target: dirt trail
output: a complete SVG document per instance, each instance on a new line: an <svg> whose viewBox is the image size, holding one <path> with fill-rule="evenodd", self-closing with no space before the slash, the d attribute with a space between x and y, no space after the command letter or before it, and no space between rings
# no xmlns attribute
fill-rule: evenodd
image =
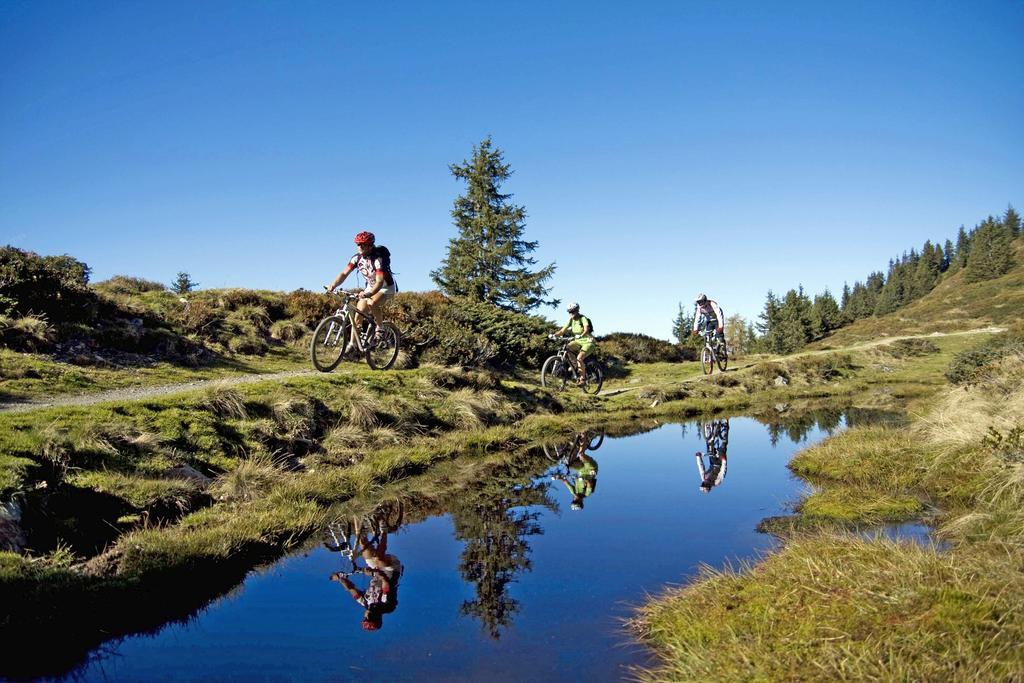
<svg viewBox="0 0 1024 683"><path fill-rule="evenodd" d="M314 370L292 370L283 372L245 375L233 377L194 381L160 386L125 388L81 395L65 395L46 400L34 400L23 402L0 403L0 413L18 413L54 407L84 406L107 402L118 402L140 400L171 394L199 390L215 386L233 386L269 380L284 379L319 374Z"/></svg>
<svg viewBox="0 0 1024 683"><path fill-rule="evenodd" d="M0 413L18 413L55 407L84 406L107 402L139 400L177 393L199 390L215 386L233 386L270 380L316 375L315 370L293 370L283 372L248 375L226 378L196 381L151 387L125 388L82 395L67 395L45 400L0 403ZM888 337L884 337L841 349L807 351L791 355L789 358L811 355L819 355L841 351L852 351L886 344L903 339L940 337L1003 332L1004 328L988 327L978 329L947 333L937 332L926 334ZM639 387L620 387L602 392L601 395L614 395L633 390ZM693 381L704 376L696 375L683 381ZM743 369L748 364L734 369Z"/></svg>

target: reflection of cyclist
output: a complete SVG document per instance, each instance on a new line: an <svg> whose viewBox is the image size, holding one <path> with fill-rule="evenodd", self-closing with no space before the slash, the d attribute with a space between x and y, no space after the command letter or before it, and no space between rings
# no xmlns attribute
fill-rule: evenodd
<svg viewBox="0 0 1024 683"><path fill-rule="evenodd" d="M713 488L721 484L725 477L727 468L727 454L729 427L729 420L715 420L701 425L702 432L705 437L708 463L706 468L703 455L700 451L695 454L701 482L699 489L706 494Z"/></svg>
<svg viewBox="0 0 1024 683"><path fill-rule="evenodd" d="M353 270L357 269L366 281L366 288L359 293L357 307L359 311L367 315L372 315L378 326L382 323L382 306L397 293L397 285L394 279L390 264L390 252L386 247L375 245L375 236L372 232L362 231L355 236L354 240L359 251L349 261L344 269L327 288L329 293L339 287ZM351 340L345 351L350 352L355 348L356 331L353 327Z"/></svg>
<svg viewBox="0 0 1024 683"><path fill-rule="evenodd" d="M724 324L725 320L723 312L717 302L708 298L705 294L700 293L695 300L695 310L692 334L697 334L702 329L708 332L714 330L718 339L724 341Z"/></svg>
<svg viewBox="0 0 1024 683"><path fill-rule="evenodd" d="M557 474L551 478L562 482L573 496L570 508L575 511L583 508L584 499L591 495L596 488L598 469L598 463L585 452L590 442L590 434L581 432L577 437L572 446L572 451L567 459L567 467L573 471L569 476Z"/></svg>
<svg viewBox="0 0 1024 683"><path fill-rule="evenodd" d="M578 372L576 384L581 385L585 384L585 358L593 352L596 344L593 334L593 327L589 318L580 313L579 303L571 303L567 308L570 317L568 322L552 336L564 336L567 331L571 331L575 338L567 347L572 351L577 352L577 368Z"/></svg>
<svg viewBox="0 0 1024 683"><path fill-rule="evenodd" d="M366 591L360 591L344 572L333 573L330 578L341 583L349 593L364 609L362 628L369 631L381 629L383 615L395 611L398 601L398 583L403 568L397 557L387 553L387 527L381 529L376 546L367 538L365 530L361 528L358 533L358 541L361 548L361 556L367 567L358 569L359 573L367 574L371 577Z"/></svg>

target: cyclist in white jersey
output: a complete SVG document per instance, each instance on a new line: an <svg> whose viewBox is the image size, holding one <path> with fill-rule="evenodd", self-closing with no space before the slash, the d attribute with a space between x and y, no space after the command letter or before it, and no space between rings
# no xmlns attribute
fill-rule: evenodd
<svg viewBox="0 0 1024 683"><path fill-rule="evenodd" d="M365 289L359 293L358 310L365 314L372 315L378 326L382 323L382 311L384 304L396 294L397 288L390 265L390 253L386 247L375 245L375 235L365 230L355 236L354 240L359 252L353 256L332 283L326 288L330 294L342 284L352 271L358 269L367 283ZM357 331L353 328L352 337L345 352L349 352L356 347L355 335Z"/></svg>
<svg viewBox="0 0 1024 683"><path fill-rule="evenodd" d="M695 301L695 310L692 334L697 335L702 328L706 331L710 331L714 329L718 338L724 341L724 324L725 320L723 312L717 302L708 298L705 294L700 293Z"/></svg>

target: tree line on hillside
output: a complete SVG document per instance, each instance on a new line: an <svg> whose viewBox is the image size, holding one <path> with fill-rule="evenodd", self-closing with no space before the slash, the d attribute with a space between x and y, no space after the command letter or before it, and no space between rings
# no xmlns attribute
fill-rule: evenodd
<svg viewBox="0 0 1024 683"><path fill-rule="evenodd" d="M1010 271L1014 264L1013 241L1021 234L1021 218L1011 205L1000 219L990 216L969 231L961 225L955 244L948 238L943 245L927 240L920 251L914 249L890 261L886 272L876 271L868 275L864 282L856 281L852 288L845 283L839 302L826 290L810 299L801 286L780 297L770 290L756 328L760 334L752 344L758 350L774 353L790 353L859 319L889 314L927 295L945 278L963 270L964 281L971 283L996 278Z"/></svg>

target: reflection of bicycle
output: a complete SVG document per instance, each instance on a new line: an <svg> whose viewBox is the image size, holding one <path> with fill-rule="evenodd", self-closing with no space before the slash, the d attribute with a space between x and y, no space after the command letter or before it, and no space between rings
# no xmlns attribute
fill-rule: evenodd
<svg viewBox="0 0 1024 683"><path fill-rule="evenodd" d="M360 518L356 517L338 520L328 524L324 531L323 545L330 551L340 553L351 566L350 570L337 572L338 576L364 572L355 564L364 549L376 547L385 534L396 532L402 524L404 513L404 507L401 502L380 504L371 513Z"/></svg>
<svg viewBox="0 0 1024 683"><path fill-rule="evenodd" d="M310 348L310 355L314 367L321 372L329 372L339 364L352 337L352 328L356 328L355 342L357 355L363 356L371 368L383 370L393 366L399 351L401 336L397 327L386 321L378 325L372 316L358 310L354 302L359 298L354 294L346 291L343 295L343 304L331 315L322 320L314 331Z"/></svg>
<svg viewBox="0 0 1024 683"><path fill-rule="evenodd" d="M727 348L723 338L717 334L716 330L712 329L703 331L705 343L701 353L701 363L704 374L711 374L716 363L720 370L724 372L728 363Z"/></svg>
<svg viewBox="0 0 1024 683"><path fill-rule="evenodd" d="M589 432L584 432L576 436L573 441L568 444L543 444L542 449L548 459L553 462L558 463L563 460L567 463L573 459L578 451L582 440L587 439L585 451L590 451L597 450L603 443L606 433L602 430L599 434L593 435Z"/></svg>
<svg viewBox="0 0 1024 683"><path fill-rule="evenodd" d="M556 354L551 356L544 361L541 371L541 384L559 391L563 390L569 381L577 383L578 375L577 362L573 354L568 347L575 340L569 339L562 346ZM584 392L591 394L596 394L600 391L604 378L604 370L603 363L593 355L587 357L584 362L585 372L584 381L580 385Z"/></svg>
<svg viewBox="0 0 1024 683"><path fill-rule="evenodd" d="M700 491L706 493L723 482L727 469L727 456L729 429L729 421L725 419L720 419L700 423L700 434L705 439L706 448L707 466L704 460L706 454L699 451L695 453L697 467L701 483L699 487Z"/></svg>

